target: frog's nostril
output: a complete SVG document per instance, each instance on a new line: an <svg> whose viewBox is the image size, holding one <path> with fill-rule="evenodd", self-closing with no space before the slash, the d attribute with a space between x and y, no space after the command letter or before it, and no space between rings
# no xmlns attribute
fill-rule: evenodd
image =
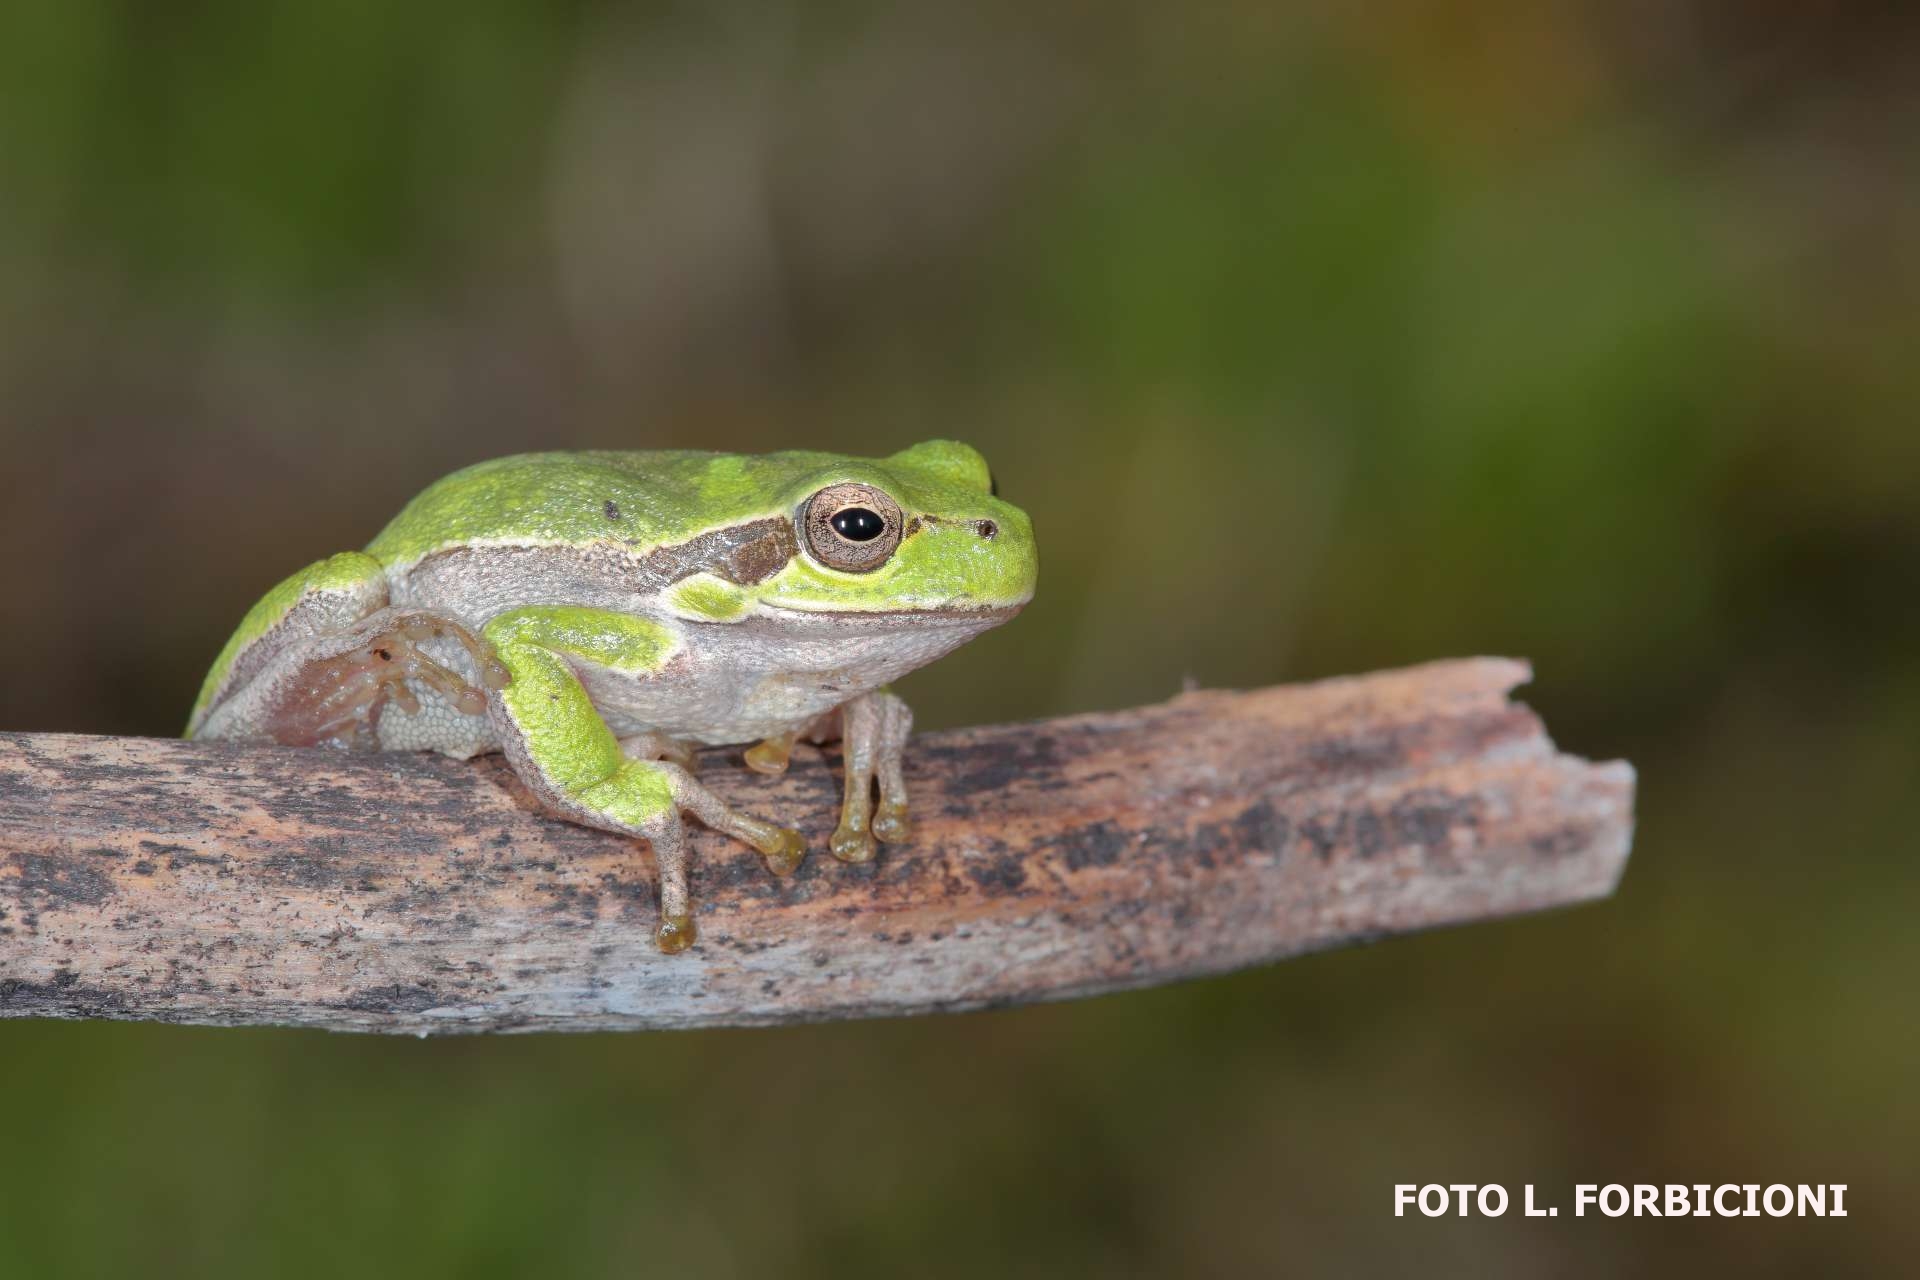
<svg viewBox="0 0 1920 1280"><path fill-rule="evenodd" d="M997 536L998 528L996 521L988 519L974 521L975 532L984 539L991 540Z"/></svg>

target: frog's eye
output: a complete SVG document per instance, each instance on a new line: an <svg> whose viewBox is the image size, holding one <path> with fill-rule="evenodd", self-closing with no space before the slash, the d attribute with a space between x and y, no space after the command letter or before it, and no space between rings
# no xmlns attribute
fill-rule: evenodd
<svg viewBox="0 0 1920 1280"><path fill-rule="evenodd" d="M812 495L805 506L802 523L807 551L824 565L845 572L862 573L876 569L890 558L901 541L903 520L899 506L887 493L868 485L849 482L829 486Z"/></svg>

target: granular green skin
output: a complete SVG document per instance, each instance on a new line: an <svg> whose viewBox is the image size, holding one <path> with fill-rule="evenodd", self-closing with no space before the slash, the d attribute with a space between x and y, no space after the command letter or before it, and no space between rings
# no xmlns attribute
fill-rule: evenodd
<svg viewBox="0 0 1920 1280"><path fill-rule="evenodd" d="M989 486L983 462L966 446L932 441L875 463L812 450L746 455L685 451L541 453L514 456L476 464L439 480L407 504L366 549L390 569L406 566L438 549L468 544L568 545L612 540L641 550L679 543L712 528L789 512L810 493L836 480L859 480L888 489L909 509L948 512L977 503Z"/></svg>

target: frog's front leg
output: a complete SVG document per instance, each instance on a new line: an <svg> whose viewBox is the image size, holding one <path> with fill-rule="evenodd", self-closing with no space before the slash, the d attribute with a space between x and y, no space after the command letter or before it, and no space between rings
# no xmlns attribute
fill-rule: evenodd
<svg viewBox="0 0 1920 1280"><path fill-rule="evenodd" d="M829 845L834 856L848 862L866 862L875 855L875 838L892 844L910 841L912 833L903 774L904 750L912 728L912 712L904 701L885 689L860 696L839 708L845 778L842 817ZM881 799L876 811L872 806L876 781Z"/></svg>
<svg viewBox="0 0 1920 1280"><path fill-rule="evenodd" d="M660 623L626 614L578 607L544 606L511 611L496 618L483 629L513 677L495 701L495 723L511 765L543 803L559 815L590 826L647 839L654 852L660 883L661 918L656 941L666 953L682 951L696 938L688 894L683 811L759 850L775 875L792 871L804 857L805 843L797 832L731 809L674 762L647 758L660 744L638 735L628 753L596 710L573 665L581 662L640 677L657 671L677 652L678 636Z"/></svg>

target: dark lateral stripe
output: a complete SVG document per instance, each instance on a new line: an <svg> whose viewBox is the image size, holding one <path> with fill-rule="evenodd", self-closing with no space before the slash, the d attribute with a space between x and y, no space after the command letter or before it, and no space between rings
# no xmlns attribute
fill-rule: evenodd
<svg viewBox="0 0 1920 1280"><path fill-rule="evenodd" d="M484 547L450 547L428 554L407 571L408 576L432 576L437 566L481 552L498 559L515 558L525 562L527 572L539 573L549 581L616 581L635 591L658 591L696 573L707 572L738 585L753 586L773 578L799 551L791 521L784 517L769 517L728 528L707 532L683 542L655 547L644 553L633 552L629 543L611 540L577 546L550 544L525 545L491 544Z"/></svg>
<svg viewBox="0 0 1920 1280"><path fill-rule="evenodd" d="M705 533L683 543L659 547L645 556L641 564L650 575L656 573L668 584L700 572L708 572L738 585L749 586L765 582L781 571L799 551L792 522L784 517L771 517L728 528Z"/></svg>

